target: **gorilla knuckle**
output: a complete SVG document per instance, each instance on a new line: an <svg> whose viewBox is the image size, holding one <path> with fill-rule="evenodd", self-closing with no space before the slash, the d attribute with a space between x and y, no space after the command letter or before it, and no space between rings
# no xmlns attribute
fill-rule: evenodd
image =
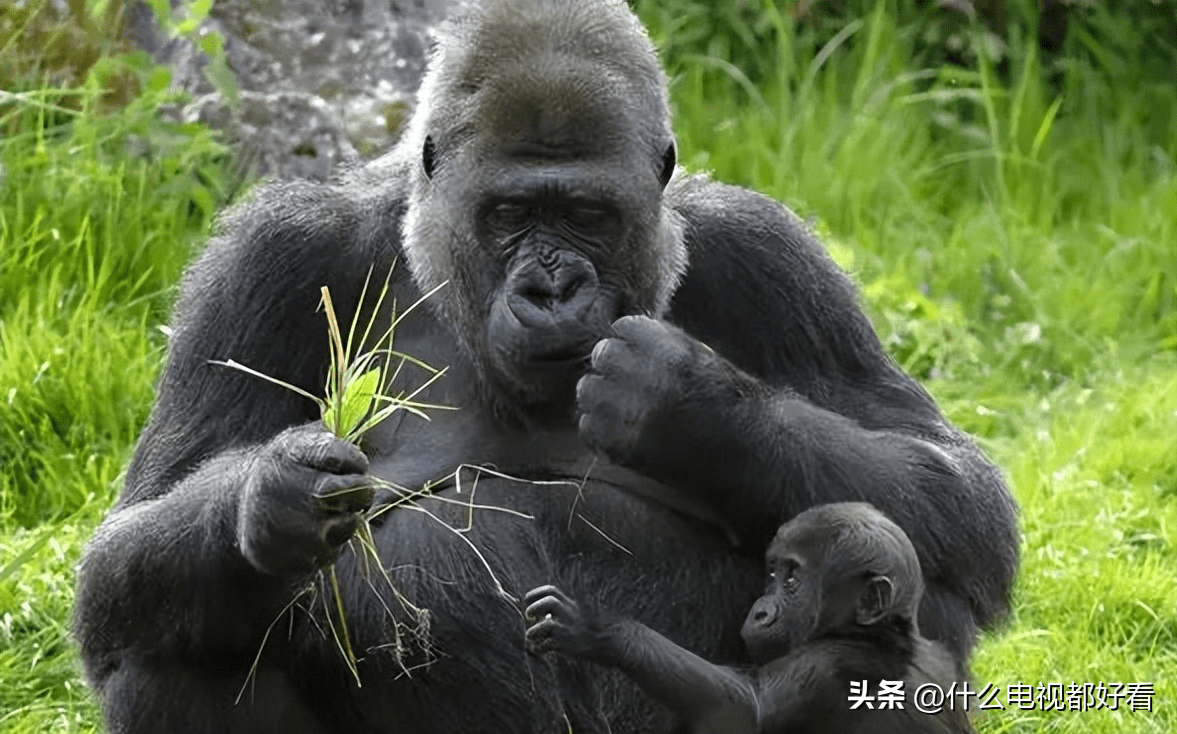
<svg viewBox="0 0 1177 734"><path fill-rule="evenodd" d="M321 430L303 434L295 452L295 460L311 468L335 474L361 474L367 471L369 464L368 459L358 447L326 430Z"/></svg>

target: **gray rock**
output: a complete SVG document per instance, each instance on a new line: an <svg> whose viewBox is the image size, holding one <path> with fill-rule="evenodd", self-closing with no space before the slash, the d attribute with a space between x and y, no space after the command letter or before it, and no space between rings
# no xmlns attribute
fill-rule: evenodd
<svg viewBox="0 0 1177 734"><path fill-rule="evenodd" d="M200 120L223 130L253 172L270 177L327 179L339 163L373 158L394 145L410 112L425 63L430 32L460 0L217 0L200 33L217 32L224 38L226 59L240 89L236 106L221 96L202 71L209 60L188 38L165 39L148 7L139 4L127 21L131 40L173 70L172 86L192 94L192 101L168 113L185 120Z"/></svg>

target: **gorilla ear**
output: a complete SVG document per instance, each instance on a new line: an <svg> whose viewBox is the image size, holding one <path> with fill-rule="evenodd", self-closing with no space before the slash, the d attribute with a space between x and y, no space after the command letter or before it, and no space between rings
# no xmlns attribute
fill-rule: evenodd
<svg viewBox="0 0 1177 734"><path fill-rule="evenodd" d="M660 176L661 185L665 188L673 174L677 162L676 155L676 149L673 140L668 146L663 156L662 165Z"/></svg>
<svg viewBox="0 0 1177 734"><path fill-rule="evenodd" d="M879 575L868 578L859 596L856 611L856 622L862 626L870 626L876 624L886 617L892 606L893 592L893 584L888 577Z"/></svg>
<svg viewBox="0 0 1177 734"><path fill-rule="evenodd" d="M424 143L422 157L422 161L425 174L428 178L432 178L435 161L435 146L431 136L427 136Z"/></svg>

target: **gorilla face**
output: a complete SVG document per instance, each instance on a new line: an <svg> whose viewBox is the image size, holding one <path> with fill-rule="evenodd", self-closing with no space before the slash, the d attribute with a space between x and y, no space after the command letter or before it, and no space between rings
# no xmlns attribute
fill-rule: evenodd
<svg viewBox="0 0 1177 734"><path fill-rule="evenodd" d="M871 505L863 503L834 503L810 508L782 526L766 552L767 581L764 595L753 604L741 632L747 648L757 662L764 663L779 658L803 643L832 635L859 635L877 624L897 618L913 625L924 587L915 549L901 529Z"/></svg>
<svg viewBox="0 0 1177 734"><path fill-rule="evenodd" d="M462 43L460 25L441 41L422 89L424 115L410 126L420 150L405 226L405 247L413 273L423 290L449 280L435 302L476 366L483 387L527 417L570 416L576 380L583 374L590 351L618 316L661 313L665 308L686 266L678 217L662 206L662 192L675 167L674 150L660 69L643 31L620 5L575 45L555 32L581 5L553 2L537 15L552 15L522 28L506 3L485 6L477 44Z"/></svg>
<svg viewBox="0 0 1177 734"><path fill-rule="evenodd" d="M766 553L767 576L764 594L756 600L748 614L741 633L748 651L758 663L765 663L782 656L815 636L822 617L834 608L823 600L823 540L812 533L799 534L781 529Z"/></svg>

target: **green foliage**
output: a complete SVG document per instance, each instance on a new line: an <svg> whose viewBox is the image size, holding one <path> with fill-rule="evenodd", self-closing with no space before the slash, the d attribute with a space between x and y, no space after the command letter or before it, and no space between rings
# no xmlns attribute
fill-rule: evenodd
<svg viewBox="0 0 1177 734"><path fill-rule="evenodd" d="M0 510L23 524L33 524L77 509L89 495L106 493L146 415L163 335L149 327L166 323L173 288L196 234L202 232L225 196L222 149L202 127L161 123L153 112L164 91L158 83L116 115L98 113L103 70L128 60L109 58L94 66L84 87L66 92L80 103L81 111L70 115L44 101L55 92L20 96L0 122L12 130L0 150L3 202L0 212L0 305L3 314L0 353L0 460L7 469L0 476L5 491ZM44 493L45 485L61 487L61 491Z"/></svg>
<svg viewBox="0 0 1177 734"><path fill-rule="evenodd" d="M89 40L109 54L87 59L81 47L67 73L55 77L51 43L41 57L30 56L27 33L0 43L0 76L24 80L0 87L26 92L0 92L0 681L0 731L13 732L97 732L98 712L79 675L79 664L69 635L75 566L85 541L117 493L120 475L149 410L165 342L164 332L178 275L228 194L225 151L204 127L160 122L156 108L168 100L169 71L154 66L144 54L120 52L117 43L94 28ZM32 3L14 13L0 11L1 23L23 18L26 29L44 21L45 4ZM55 32L71 38L76 18L69 18ZM36 78L60 78L61 86L36 86ZM94 8L93 19L105 18L104 9ZM37 32L52 35L50 24Z"/></svg>
<svg viewBox="0 0 1177 734"><path fill-rule="evenodd" d="M89 2L74 0L65 4L46 0L29 0L25 2L6 1L0 7L0 90L37 89L45 85L72 86L81 83L97 60L127 49L121 39L126 3L119 1ZM134 89L110 89L116 95L133 94Z"/></svg>
<svg viewBox="0 0 1177 734"><path fill-rule="evenodd" d="M945 26L930 3L831 1L798 18L790 2L636 2L671 71L680 157L687 167L768 192L806 216L862 285L864 301L892 355L926 383L950 418L974 435L1008 475L1022 509L1023 559L1011 622L983 639L972 668L979 683L1152 681L1156 687L1153 713L993 711L977 722L980 732L1168 732L1177 728L1177 341L1177 95L1170 70L1177 67L1174 2L1086 3L1072 10L1069 31L1054 52L1038 48L1036 2L1010 2L1000 24ZM0 615L0 730L18 733L96 731L97 712L79 682L67 632L75 564L82 545L118 492L118 476L149 410L174 283L214 212L228 197L223 152L204 129L160 124L153 111L166 94L167 74L136 55L107 54L70 84L26 75L21 96L0 96ZM111 81L130 75L140 96L112 114L103 100Z"/></svg>

